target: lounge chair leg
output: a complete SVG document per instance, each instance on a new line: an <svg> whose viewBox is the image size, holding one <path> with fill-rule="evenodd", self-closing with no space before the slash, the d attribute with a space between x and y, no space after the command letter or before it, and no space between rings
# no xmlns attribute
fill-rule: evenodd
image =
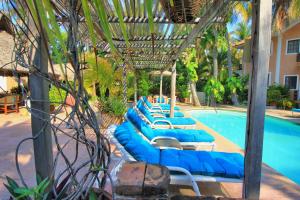
<svg viewBox="0 0 300 200"><path fill-rule="evenodd" d="M189 179L191 183L191 187L192 186L194 191L196 194L196 196L201 196L201 194L198 186L197 183L194 178L190 172L183 168L170 166L167 166L167 168L171 171L177 172L181 172L185 174Z"/></svg>

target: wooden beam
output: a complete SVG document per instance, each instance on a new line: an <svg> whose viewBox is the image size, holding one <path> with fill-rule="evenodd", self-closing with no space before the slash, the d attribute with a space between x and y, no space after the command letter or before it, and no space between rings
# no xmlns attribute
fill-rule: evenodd
<svg viewBox="0 0 300 200"><path fill-rule="evenodd" d="M43 77L39 76L37 72L32 72L29 77L29 85L31 96L31 123L32 133L33 137L37 137L33 141L36 175L41 177L42 181L46 178L51 180L53 177L53 162L52 141L50 125L50 121L49 88L49 82L45 79ZM33 62L40 72L47 74L48 72L48 57L47 50L45 44L45 38L40 37L37 39L38 47L36 50Z"/></svg>
<svg viewBox="0 0 300 200"><path fill-rule="evenodd" d="M170 113L170 117L173 118L174 116L174 111L176 100L176 95L175 97L176 91L176 61L175 61L172 67L171 85L171 98Z"/></svg>
<svg viewBox="0 0 300 200"><path fill-rule="evenodd" d="M171 48L176 49L180 47L179 45L171 44L158 44L154 45L150 44L140 44L132 43L134 44L130 44L130 48L142 48L140 49L147 48ZM125 43L121 43L123 44L119 44L115 45L117 49L118 48L128 48Z"/></svg>
<svg viewBox="0 0 300 200"><path fill-rule="evenodd" d="M243 197L246 199L259 199L260 192L261 172L264 128L264 121L266 102L267 80L267 76L269 65L269 58L271 39L271 27L272 5L272 0L252 0L252 23L251 54L251 66L250 83L248 101L247 123L246 134L245 157L245 175L243 187Z"/></svg>
<svg viewBox="0 0 300 200"><path fill-rule="evenodd" d="M158 35L159 36L154 36L154 39L158 41L164 41L183 40L187 38L187 37L186 33L185 35L166 36L162 36ZM152 36L150 35L146 35L148 36L134 36L134 37L129 39L129 42L138 41L150 41L151 43L152 39ZM113 38L114 41L119 41L124 42L126 41L122 38Z"/></svg>

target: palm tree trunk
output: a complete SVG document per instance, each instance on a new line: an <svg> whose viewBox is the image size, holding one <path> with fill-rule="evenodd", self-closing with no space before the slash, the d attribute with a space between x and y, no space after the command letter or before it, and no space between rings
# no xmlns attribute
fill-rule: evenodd
<svg viewBox="0 0 300 200"><path fill-rule="evenodd" d="M238 97L236 93L234 93L233 95L232 93L231 100L234 106L235 104L235 106L239 105Z"/></svg>
<svg viewBox="0 0 300 200"><path fill-rule="evenodd" d="M226 27L225 38L226 36L227 45L228 49L227 50L227 54L228 70L228 74L229 78L232 77L233 73L232 66L232 57L230 44L228 30ZM239 104L237 96L236 92L235 94L234 92L231 96L231 100L234 105L238 105Z"/></svg>
<svg viewBox="0 0 300 200"><path fill-rule="evenodd" d="M195 106L201 106L200 102L198 98L196 90L196 86L195 82L191 82L190 84L192 97L194 107Z"/></svg>
<svg viewBox="0 0 300 200"><path fill-rule="evenodd" d="M213 60L213 75L217 80L218 78L218 59L217 61L218 55L217 42L217 36L218 38L217 30L215 29L213 29L213 33L215 38L215 44L213 46L213 50L212 54Z"/></svg>
<svg viewBox="0 0 300 200"><path fill-rule="evenodd" d="M227 43L227 47L228 47L227 51L227 55L228 69L228 73L229 77L232 77L233 72L232 69L232 56L230 42L228 31L227 27L226 29L226 31L225 35Z"/></svg>

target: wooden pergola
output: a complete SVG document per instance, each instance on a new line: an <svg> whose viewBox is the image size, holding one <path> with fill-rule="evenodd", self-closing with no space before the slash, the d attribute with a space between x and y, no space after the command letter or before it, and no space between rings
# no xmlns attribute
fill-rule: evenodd
<svg viewBox="0 0 300 200"><path fill-rule="evenodd" d="M197 1L196 7L192 9L184 4L185 0L176 0L172 1L176 6L172 6L170 1L158 0L153 0L153 7L152 12L154 27L154 32L151 32L149 26L149 17L143 0L127 0L121 1L123 18L129 38L129 47L127 46L119 25L120 21L117 15L111 0L103 0L109 24L109 28L112 34L113 43L117 51L112 55L122 61L121 65L126 75L126 67L133 70L146 69L150 69L163 71L171 68L172 75L171 82L171 116L173 116L175 103L176 61L180 54L196 40L208 27L214 23L223 23L225 14L234 5L236 1L230 0L209 0ZM272 0L253 0L252 39L251 63L252 67L249 90L245 156L245 172L243 197L249 199L259 199L261 171L263 138L265 105L266 98L267 75L269 59L269 52L271 37L271 24L272 4ZM112 51L103 32L103 28L97 18L94 16L94 26L98 39L98 43L97 47L111 56ZM66 16L71 12L67 10L66 1L62 0L53 0L52 3L55 8L58 20L63 24L68 23ZM87 33L88 28L85 22L84 15L79 15L80 21L80 39L89 42ZM35 153L39 149L44 152L44 145L35 145ZM38 131L41 125L37 123L35 127ZM91 5L90 8L94 11L92 15L97 12ZM40 80L36 79L35 81L39 84ZM46 174L45 170L39 170ZM52 151L49 147L47 151ZM34 118L31 123L34 124Z"/></svg>

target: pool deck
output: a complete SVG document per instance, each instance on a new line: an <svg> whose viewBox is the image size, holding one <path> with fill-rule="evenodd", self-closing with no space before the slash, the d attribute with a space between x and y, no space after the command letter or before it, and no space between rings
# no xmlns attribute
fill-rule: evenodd
<svg viewBox="0 0 300 200"><path fill-rule="evenodd" d="M0 164L0 199L8 199L8 194L3 185L5 181L5 175L18 179L16 172L14 159L16 146L19 141L24 138L31 135L31 129L30 118L28 115L20 113L13 113L6 115L0 114ZM261 199L300 199L300 187L287 178L278 173L266 165L263 165L261 195ZM238 183L199 183L200 188L203 195L209 195L241 198L242 190L242 184ZM31 184L35 183L34 170L33 147L29 142L22 147L20 158L21 166L25 175L26 180ZM205 126L199 122L197 122L197 129L204 129L215 137L217 146L216 151L238 152L243 154L243 150L216 132ZM194 194L190 187L176 186L170 186L171 194L175 194L178 193L190 196ZM119 161L120 155L117 149L112 156L111 168ZM204 108L197 108L187 105L180 104L179 105L188 117L187 111ZM288 111L276 111L276 113L282 117L288 117ZM243 111L241 108L222 106L223 109ZM73 155L73 149L68 149L67 154L71 156ZM66 138L61 134L60 139L65 142ZM80 155L80 160L84 160L84 155ZM114 151L115 147L111 143L112 150ZM300 122L300 118L296 120Z"/></svg>
<svg viewBox="0 0 300 200"><path fill-rule="evenodd" d="M277 172L266 164L263 164L262 169L262 181L260 199L300 199L300 186L296 184L292 181L286 177ZM237 198L241 198L242 190L242 184L238 183L224 183L220 184L212 183L203 183L205 184L200 184L200 188L203 194L209 195L213 194L217 195ZM203 129L215 137L216 142L217 146L215 150L218 151L232 152L236 152L244 154L244 151L235 144L230 141L218 133L204 125L197 120L197 129ZM266 113L268 115L286 119L293 122L300 123L300 118L295 118L300 117L300 113L296 113L292 116L291 111L278 110L272 109L268 109ZM186 116L190 116L187 111L201 109L214 109L207 107L196 108L190 105L180 104L180 106L184 112ZM216 108L219 109L239 111L246 111L246 109L237 107L229 106L223 106ZM183 192L189 195L193 193L186 188Z"/></svg>

